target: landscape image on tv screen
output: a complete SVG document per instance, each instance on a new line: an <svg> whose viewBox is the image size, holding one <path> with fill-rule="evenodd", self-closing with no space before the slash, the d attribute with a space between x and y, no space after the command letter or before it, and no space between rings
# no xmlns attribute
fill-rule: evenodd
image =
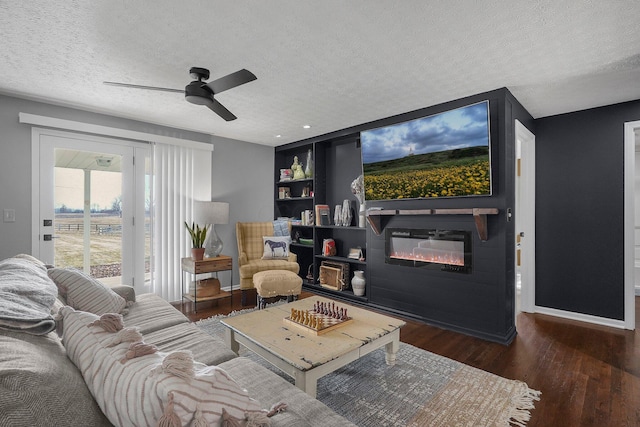
<svg viewBox="0 0 640 427"><path fill-rule="evenodd" d="M386 200L485 195L491 195L490 141L488 101L479 103L418 119L361 132L361 145L363 165L365 200Z"/></svg>

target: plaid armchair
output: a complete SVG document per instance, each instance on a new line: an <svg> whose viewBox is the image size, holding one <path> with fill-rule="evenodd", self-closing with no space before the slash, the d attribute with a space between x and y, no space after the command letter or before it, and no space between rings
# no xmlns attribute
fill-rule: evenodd
<svg viewBox="0 0 640 427"><path fill-rule="evenodd" d="M264 250L263 241L263 236L274 236L274 230L273 222L250 222L246 223L236 222L236 233L238 249L238 260L240 279L240 288L242 292L242 303L245 304L246 300L246 291L253 288L253 275L258 272L269 270L287 270L298 274L300 268L297 262L297 257L295 253L290 252L288 259L278 259L262 260Z"/></svg>

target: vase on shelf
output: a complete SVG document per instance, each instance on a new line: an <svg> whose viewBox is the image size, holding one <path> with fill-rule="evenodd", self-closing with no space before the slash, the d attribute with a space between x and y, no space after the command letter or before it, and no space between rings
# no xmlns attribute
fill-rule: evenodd
<svg viewBox="0 0 640 427"><path fill-rule="evenodd" d="M345 199L343 203L342 210L342 222L341 224L337 224L335 225L350 226L351 224L352 217L351 210L351 204L350 200L346 199Z"/></svg>
<svg viewBox="0 0 640 427"><path fill-rule="evenodd" d="M313 174L312 157L312 151L313 150L309 149L307 155L306 163L306 167L304 172L306 178L312 178Z"/></svg>
<svg viewBox="0 0 640 427"><path fill-rule="evenodd" d="M343 220L342 215L342 209L341 205L337 205L335 206L334 217L334 224L337 225L341 225Z"/></svg>
<svg viewBox="0 0 640 427"><path fill-rule="evenodd" d="M363 200L360 204L359 209L358 221L358 225L361 229L365 227L366 217L365 207L365 203Z"/></svg>
<svg viewBox="0 0 640 427"><path fill-rule="evenodd" d="M366 281L364 277L364 270L356 270L353 277L351 281L351 285L353 290L354 295L359 296L364 296L365 292Z"/></svg>

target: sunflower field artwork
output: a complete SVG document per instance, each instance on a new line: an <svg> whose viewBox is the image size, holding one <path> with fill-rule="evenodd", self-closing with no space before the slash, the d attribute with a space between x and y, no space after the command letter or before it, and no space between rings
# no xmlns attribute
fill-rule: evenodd
<svg viewBox="0 0 640 427"><path fill-rule="evenodd" d="M365 196L365 200L385 200L486 195L491 195L491 180L488 102L480 103L435 115L361 133Z"/></svg>

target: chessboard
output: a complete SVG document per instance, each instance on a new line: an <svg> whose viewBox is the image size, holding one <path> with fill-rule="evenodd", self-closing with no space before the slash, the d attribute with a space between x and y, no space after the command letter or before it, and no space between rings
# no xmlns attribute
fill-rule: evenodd
<svg viewBox="0 0 640 427"><path fill-rule="evenodd" d="M295 327L304 331L312 333L316 335L321 335L352 322L354 320L347 315L347 309L336 306L322 305L317 302L312 310L300 310L292 309L291 314L283 319L284 323Z"/></svg>

